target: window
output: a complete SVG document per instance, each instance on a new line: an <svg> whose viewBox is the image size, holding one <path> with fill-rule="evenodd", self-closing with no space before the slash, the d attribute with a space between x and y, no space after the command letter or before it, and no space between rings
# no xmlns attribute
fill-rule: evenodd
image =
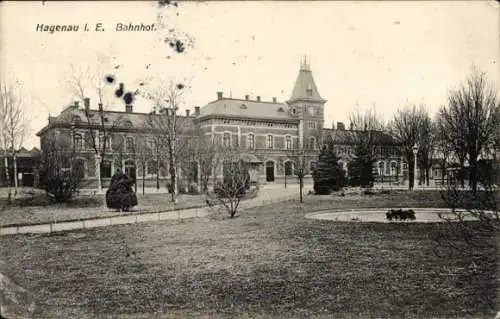
<svg viewBox="0 0 500 319"><path fill-rule="evenodd" d="M315 138L313 137L309 137L309 147L310 149L314 149L315 147Z"/></svg>
<svg viewBox="0 0 500 319"><path fill-rule="evenodd" d="M293 166L291 161L286 161L284 164L285 177L286 176L291 176L293 173Z"/></svg>
<svg viewBox="0 0 500 319"><path fill-rule="evenodd" d="M312 85L309 83L307 88L306 91L308 97L311 97L312 95Z"/></svg>
<svg viewBox="0 0 500 319"><path fill-rule="evenodd" d="M82 122L81 117L78 115L73 115L72 118L72 123L74 124L78 124Z"/></svg>
<svg viewBox="0 0 500 319"><path fill-rule="evenodd" d="M390 167L390 175L392 176L396 176L397 172L397 162L393 162L395 161L391 162Z"/></svg>
<svg viewBox="0 0 500 319"><path fill-rule="evenodd" d="M123 121L123 126L126 128L131 128L133 126L132 122L128 119L127 119Z"/></svg>
<svg viewBox="0 0 500 319"><path fill-rule="evenodd" d="M308 121L307 125L309 129L316 129L316 122L314 121Z"/></svg>
<svg viewBox="0 0 500 319"><path fill-rule="evenodd" d="M286 149L292 149L292 137L290 136L286 136L285 139L285 143Z"/></svg>
<svg viewBox="0 0 500 319"><path fill-rule="evenodd" d="M229 133L224 133L223 136L223 143L224 147L230 147L231 145L231 134Z"/></svg>
<svg viewBox="0 0 500 319"><path fill-rule="evenodd" d="M126 137L125 144L126 151L131 152L135 151L134 150L134 141L133 137Z"/></svg>
<svg viewBox="0 0 500 319"><path fill-rule="evenodd" d="M249 133L247 138L248 140L247 142L248 148L252 149L255 148L255 135L253 133Z"/></svg>
<svg viewBox="0 0 500 319"><path fill-rule="evenodd" d="M381 161L380 163L379 161L378 168L378 174L381 176L383 176L385 172L385 162Z"/></svg>
<svg viewBox="0 0 500 319"><path fill-rule="evenodd" d="M84 145L82 136L79 134L75 134L73 138L73 144L75 149L78 150L84 149L83 148Z"/></svg>
<svg viewBox="0 0 500 319"><path fill-rule="evenodd" d="M101 135L100 138L100 142L102 143L102 147L100 148L105 148L107 150L111 150L111 141L110 136L105 136Z"/></svg>
<svg viewBox="0 0 500 319"><path fill-rule="evenodd" d="M107 160L103 160L101 163L100 167L101 177L104 178L110 178L112 174L111 163L111 161Z"/></svg>
<svg viewBox="0 0 500 319"><path fill-rule="evenodd" d="M314 171L316 163L315 161L312 161L308 164L310 164L309 167L310 172Z"/></svg>
<svg viewBox="0 0 500 319"><path fill-rule="evenodd" d="M152 160L147 163L147 170L146 174L149 175L156 175L157 171L158 165L157 161L153 160Z"/></svg>
<svg viewBox="0 0 500 319"><path fill-rule="evenodd" d="M156 139L152 138L151 137L148 141L148 146L149 148L153 153L156 152Z"/></svg>
<svg viewBox="0 0 500 319"><path fill-rule="evenodd" d="M273 144L274 140L273 139L273 135L267 135L266 145L268 149L272 149L274 145Z"/></svg>
<svg viewBox="0 0 500 319"><path fill-rule="evenodd" d="M76 159L74 163L73 169L74 171L75 176L80 179L84 179L85 177L85 163L84 159Z"/></svg>

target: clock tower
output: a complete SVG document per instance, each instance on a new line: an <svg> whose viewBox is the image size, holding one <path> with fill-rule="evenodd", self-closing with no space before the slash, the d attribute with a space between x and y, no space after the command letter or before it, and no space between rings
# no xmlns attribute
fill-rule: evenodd
<svg viewBox="0 0 500 319"><path fill-rule="evenodd" d="M327 101L322 98L319 93L313 77L312 72L306 58L301 63L299 73L296 80L295 85L290 98L287 102L289 106L289 113L299 119L299 148L310 149L314 148L320 135L324 122L324 105Z"/></svg>

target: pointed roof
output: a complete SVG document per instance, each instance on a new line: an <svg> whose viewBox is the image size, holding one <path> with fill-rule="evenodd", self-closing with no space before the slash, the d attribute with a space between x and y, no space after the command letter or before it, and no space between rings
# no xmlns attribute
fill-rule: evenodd
<svg viewBox="0 0 500 319"><path fill-rule="evenodd" d="M325 100L321 98L316 85L313 77L312 72L306 58L301 62L299 73L297 77L296 82L289 101L300 100L312 100L324 102Z"/></svg>

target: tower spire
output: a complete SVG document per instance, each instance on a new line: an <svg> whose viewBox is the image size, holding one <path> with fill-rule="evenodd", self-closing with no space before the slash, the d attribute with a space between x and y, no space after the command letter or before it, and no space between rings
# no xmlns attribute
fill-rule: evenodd
<svg viewBox="0 0 500 319"><path fill-rule="evenodd" d="M309 65L307 61L307 55L304 55L303 58L302 62L301 60L301 65L300 69L303 70L309 71L310 69Z"/></svg>

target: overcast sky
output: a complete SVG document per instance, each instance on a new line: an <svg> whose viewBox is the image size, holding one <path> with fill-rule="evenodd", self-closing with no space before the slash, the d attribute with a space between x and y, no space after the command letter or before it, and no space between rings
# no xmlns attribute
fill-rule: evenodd
<svg viewBox="0 0 500 319"><path fill-rule="evenodd" d="M499 33L499 6L495 1L402 2L326 2L185 2L161 9L153 2L1 2L1 75L18 78L22 82L30 102L31 132L26 141L26 147L39 146L39 140L33 135L47 123L48 113L55 116L76 97L63 85L70 66L95 68L99 66L125 84L126 89L135 90L142 81L148 86L159 79L190 82L191 89L185 103L189 108L205 105L216 98L216 90L236 98L260 95L264 101L276 96L280 102L290 97L302 57L307 54L320 94L328 101L325 107L326 127L337 121L347 122L349 113L357 103L362 110L375 104L378 112L388 120L396 108L408 101L414 103L425 102L432 113L445 102L448 89L459 84L467 77L472 64L478 65L498 86L500 78L498 58L500 54ZM116 23L158 24L158 14L165 26L153 32L116 32ZM81 26L79 32L36 32L37 24L68 24ZM162 40L167 36L180 36L182 40L193 39L182 54L177 53ZM85 22L92 28L100 22L106 31L82 31ZM150 106L138 100L134 110L148 112ZM113 109L123 110L125 106L118 101Z"/></svg>

